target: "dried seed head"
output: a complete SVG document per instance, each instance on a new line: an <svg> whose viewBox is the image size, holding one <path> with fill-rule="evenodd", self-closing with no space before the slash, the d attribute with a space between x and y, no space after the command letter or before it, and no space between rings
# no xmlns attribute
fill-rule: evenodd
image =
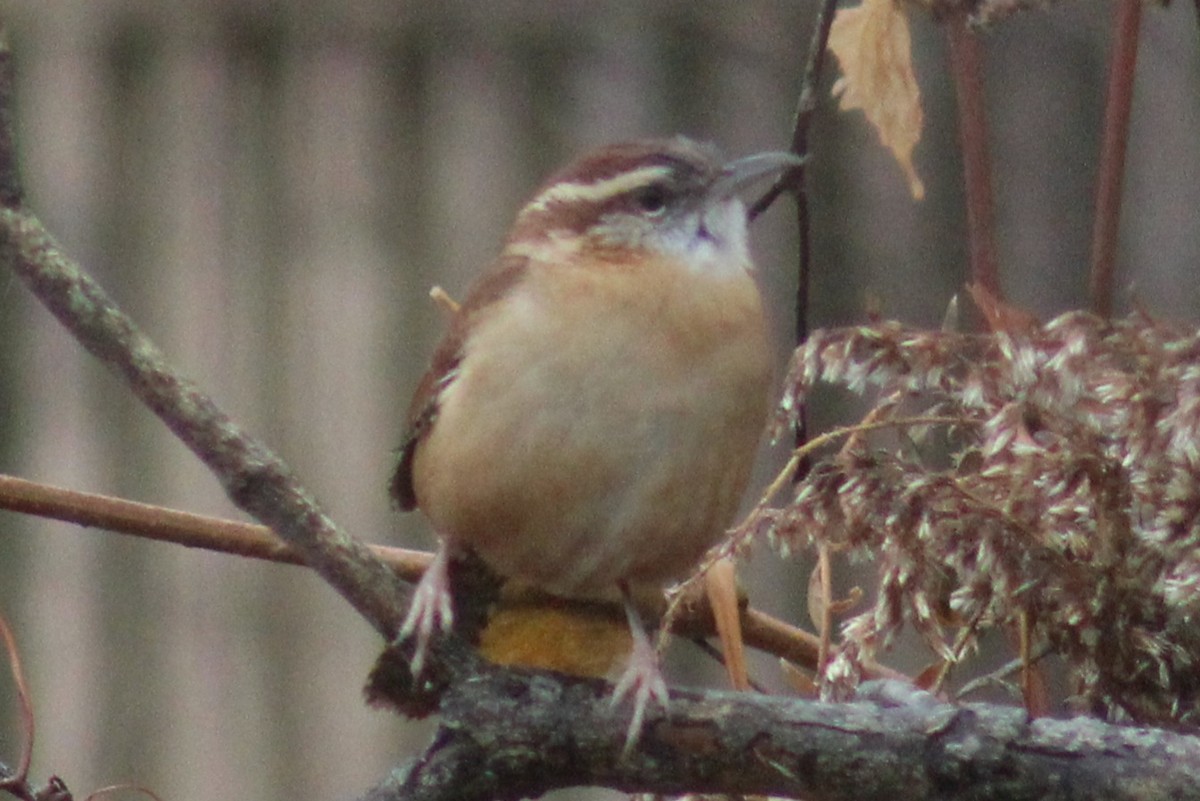
<svg viewBox="0 0 1200 801"><path fill-rule="evenodd" d="M783 509L760 510L747 524L782 548L799 549L819 541L875 560L880 578L873 609L844 623L842 647L825 672L824 681L834 695L853 685L867 660L909 623L941 659L957 658L987 628L1031 621L1035 639L1051 645L1073 669L1083 707L1121 720L1194 722L1200 702L1200 634L1189 623L1200 610L1200 333L1177 331L1140 316L1111 322L1076 312L1019 334L971 335L949 331L916 331L891 323L815 332L795 353L777 425L789 425L818 381L869 395L872 422L934 415L955 420L944 439L952 452L933 459L915 447L868 448L869 436L818 461ZM946 614L963 626L952 650L943 629Z"/></svg>

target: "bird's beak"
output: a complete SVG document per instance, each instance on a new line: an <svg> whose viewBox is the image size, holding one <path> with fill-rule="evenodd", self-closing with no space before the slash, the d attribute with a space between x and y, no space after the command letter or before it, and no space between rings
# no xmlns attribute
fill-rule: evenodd
<svg viewBox="0 0 1200 801"><path fill-rule="evenodd" d="M797 167L804 163L805 159L792 153L784 152L765 152L734 160L725 164L709 189L708 196L713 201L725 199L761 179L779 174L786 170Z"/></svg>

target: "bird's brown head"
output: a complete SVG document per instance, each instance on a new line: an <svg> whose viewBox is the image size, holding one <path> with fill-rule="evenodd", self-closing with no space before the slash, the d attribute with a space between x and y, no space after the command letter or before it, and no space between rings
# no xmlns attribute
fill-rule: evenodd
<svg viewBox="0 0 1200 801"><path fill-rule="evenodd" d="M777 174L802 162L793 154L769 152L725 163L714 148L682 137L651 139L611 145L586 155L551 176L520 211L507 247L516 252L567 250L620 259L634 253L649 251L683 260L701 269L728 264L747 265L746 209L735 193L754 180Z"/></svg>

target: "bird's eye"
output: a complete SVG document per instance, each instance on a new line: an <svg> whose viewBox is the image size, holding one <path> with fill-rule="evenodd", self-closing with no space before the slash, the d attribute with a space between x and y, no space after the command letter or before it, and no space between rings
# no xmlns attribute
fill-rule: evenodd
<svg viewBox="0 0 1200 801"><path fill-rule="evenodd" d="M668 193L664 186L654 184L638 190L634 197L635 204L639 210L648 215L657 215L662 213L667 205Z"/></svg>

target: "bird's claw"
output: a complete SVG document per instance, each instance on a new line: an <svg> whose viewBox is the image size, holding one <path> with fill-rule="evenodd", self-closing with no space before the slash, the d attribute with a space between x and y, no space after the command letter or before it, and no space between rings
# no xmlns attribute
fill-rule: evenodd
<svg viewBox="0 0 1200 801"><path fill-rule="evenodd" d="M649 639L634 608L631 600L626 596L625 606L633 640L633 649L627 666L614 688L609 706L616 707L628 696L633 695L633 715L628 728L622 754L627 756L636 744L640 736L648 707L652 701L665 710L669 700L668 690L659 666L658 654Z"/></svg>
<svg viewBox="0 0 1200 801"><path fill-rule="evenodd" d="M431 564L426 570L417 586L407 615L397 637L401 642L415 635L414 651L410 664L410 671L415 680L420 676L429 650L429 644L435 632L447 633L453 628L453 609L449 586L448 567L449 560L448 549L444 544L439 547Z"/></svg>

